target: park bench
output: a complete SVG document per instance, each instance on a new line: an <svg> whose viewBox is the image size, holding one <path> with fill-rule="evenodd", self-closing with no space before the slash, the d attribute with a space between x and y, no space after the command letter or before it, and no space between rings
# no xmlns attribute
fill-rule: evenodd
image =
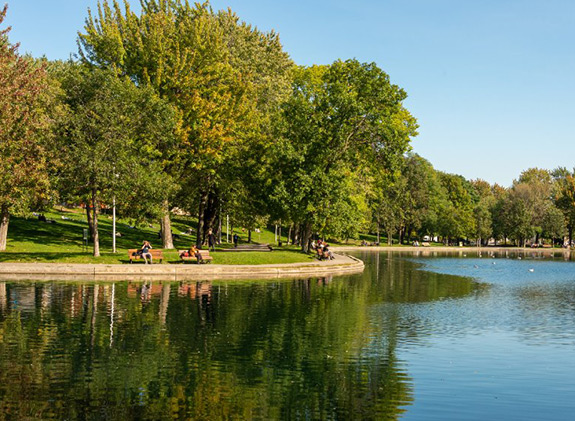
<svg viewBox="0 0 575 421"><path fill-rule="evenodd" d="M149 252L152 256L152 261L162 263L163 259L163 251L158 249L150 249ZM133 263L133 260L137 260L140 259L144 260L142 256L136 253L141 249L129 249L128 251L130 262L131 263Z"/></svg>
<svg viewBox="0 0 575 421"><path fill-rule="evenodd" d="M189 261L192 262L196 262L197 264L197 259L196 257L191 255L187 256L182 255L189 250L179 250L178 252L182 261L185 262ZM213 257L209 255L209 250L199 250L200 254L201 254L203 263L208 263L212 261Z"/></svg>

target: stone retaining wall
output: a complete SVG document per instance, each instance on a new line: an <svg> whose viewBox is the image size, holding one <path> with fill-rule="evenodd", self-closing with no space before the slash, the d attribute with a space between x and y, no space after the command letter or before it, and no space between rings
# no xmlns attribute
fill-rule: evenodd
<svg viewBox="0 0 575 421"><path fill-rule="evenodd" d="M337 255L336 260L319 262L270 265L260 265L166 264L147 265L142 263L138 264L69 264L47 263L0 263L0 280L16 280L109 281L165 280L174 281L199 280L284 278L289 277L313 277L359 273L364 270L364 263L360 260L351 256Z"/></svg>

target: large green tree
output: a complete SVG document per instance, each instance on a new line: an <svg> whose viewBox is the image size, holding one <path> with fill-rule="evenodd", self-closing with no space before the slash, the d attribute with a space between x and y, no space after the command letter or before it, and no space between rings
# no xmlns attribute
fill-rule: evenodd
<svg viewBox="0 0 575 421"><path fill-rule="evenodd" d="M573 231L575 228L575 170L570 171L563 167L559 167L553 171L553 177L555 181L554 198L554 202L557 208L561 210L564 216L566 228L568 233L569 245L571 246L573 239Z"/></svg>
<svg viewBox="0 0 575 421"><path fill-rule="evenodd" d="M495 204L496 200L492 187L489 183L483 180L478 179L471 182L475 191L477 199L473 209L473 224L472 233L477 242L478 246L487 244L493 233L492 224L492 209Z"/></svg>
<svg viewBox="0 0 575 421"><path fill-rule="evenodd" d="M427 234L440 234L442 225L439 219L441 211L447 203L445 188L441 185L439 175L433 168L430 162L415 153L406 157L402 170L400 189L395 199L402 209L404 216L400 231L400 241L409 240L412 233Z"/></svg>
<svg viewBox="0 0 575 421"><path fill-rule="evenodd" d="M55 70L55 76L59 78L68 112L59 127L58 141L55 146L61 163L56 171L62 192L80 196L86 203L94 248L94 256L99 256L98 212L102 204L111 205L113 197L125 215L143 218L157 216L161 205L172 187L173 183L169 176L163 172L165 158L162 152L165 145L175 141L177 118L171 106L159 98L151 89L134 85L131 80L121 77L110 71L68 63Z"/></svg>
<svg viewBox="0 0 575 421"><path fill-rule="evenodd" d="M518 180L515 180L511 189L512 191L511 198L519 198L523 201L531 218L530 222L531 228L536 237L534 241L538 242L540 234L542 234L544 222L550 209L554 206L552 202L553 182L550 172L547 170L536 168L531 168L522 172Z"/></svg>
<svg viewBox="0 0 575 421"><path fill-rule="evenodd" d="M47 110L50 101L49 86L44 68L29 58L20 56L17 50L19 46L10 43L8 37L9 28L0 31L0 252L6 249L9 220L11 214L27 211L30 204L38 200L38 196L44 195L48 187L44 141L49 134L50 120ZM7 10L7 5L0 12L0 25L4 20Z"/></svg>
<svg viewBox="0 0 575 421"><path fill-rule="evenodd" d="M390 83L388 75L374 64L361 63L356 60L335 61L329 66L300 67L295 76L290 99L285 104L277 142L272 152L275 159L270 170L277 175L270 192L270 200L283 210L286 217L300 226L301 245L304 250L308 249L312 232L323 232L336 231L347 222L357 223L362 220L361 211L364 206L353 202L361 177L356 176L368 165L375 165L391 168L399 165L402 155L409 147L410 137L416 134L416 122L402 105L406 95L402 89Z"/></svg>
<svg viewBox="0 0 575 421"><path fill-rule="evenodd" d="M172 151L172 165L167 165L165 169L181 182L185 195L180 195L180 203L198 216L198 243L215 220L214 216L221 207L221 195L234 180L228 177L237 175L237 171L227 169L235 165L252 142L261 142L269 137L272 110L277 109L289 86L289 73L292 63L283 51L276 33L263 33L243 23L231 11L215 13L207 2L193 5L181 0L141 0L142 11L139 16L132 12L127 1L123 11L118 2L105 0L98 4L97 18L89 14L84 32L79 37L81 58L86 62L101 67L110 68L133 79L139 85L152 86L161 97L166 99L181 111L183 126L183 139ZM162 227L164 247L172 247L170 234L169 205L166 201Z"/></svg>

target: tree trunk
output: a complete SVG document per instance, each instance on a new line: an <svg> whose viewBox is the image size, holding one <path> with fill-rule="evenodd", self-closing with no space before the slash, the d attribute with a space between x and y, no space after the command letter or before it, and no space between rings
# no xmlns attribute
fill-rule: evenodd
<svg viewBox="0 0 575 421"><path fill-rule="evenodd" d="M389 246L392 246L393 242L393 235L392 230L389 230L387 233L387 242Z"/></svg>
<svg viewBox="0 0 575 421"><path fill-rule="evenodd" d="M278 246L281 246L282 244L282 238L281 240L282 234L282 230L281 221L280 219L279 231Z"/></svg>
<svg viewBox="0 0 575 421"><path fill-rule="evenodd" d="M207 195L207 200L206 200L203 214L204 214L203 238L205 238L210 228L214 234L214 235L218 236L218 231L216 221L218 217L220 205L219 197L217 192L210 191Z"/></svg>
<svg viewBox="0 0 575 421"><path fill-rule="evenodd" d="M198 211L197 238L196 243L197 247L201 247L204 242L204 217L206 205L208 197L208 193L203 191L200 195L200 199Z"/></svg>
<svg viewBox="0 0 575 421"><path fill-rule="evenodd" d="M248 229L248 244L251 243L252 233L251 229Z"/></svg>
<svg viewBox="0 0 575 421"><path fill-rule="evenodd" d="M1 208L0 215L0 251L5 251L7 244L7 237L9 221L10 216L7 204L3 204Z"/></svg>
<svg viewBox="0 0 575 421"><path fill-rule="evenodd" d="M98 209L99 207L98 202L97 191L94 187L92 190L92 202L93 214L92 218L93 228L93 257L99 257L100 255L99 235L98 228Z"/></svg>
<svg viewBox="0 0 575 421"><path fill-rule="evenodd" d="M292 224L290 224L288 232L287 241L287 245L290 245L292 232Z"/></svg>
<svg viewBox="0 0 575 421"><path fill-rule="evenodd" d="M90 206L90 200L86 200L86 211L87 215L88 231L89 239L92 240L93 238L94 230L91 213Z"/></svg>
<svg viewBox="0 0 575 421"><path fill-rule="evenodd" d="M300 240L301 246L301 250L306 253L308 253L311 245L311 224L309 223L304 224L306 225L302 225L302 230Z"/></svg>
<svg viewBox="0 0 575 421"><path fill-rule="evenodd" d="M161 234L162 244L164 249L174 249L173 240L172 236L171 223L168 200L165 200L163 204L163 213L160 222L161 230Z"/></svg>
<svg viewBox="0 0 575 421"><path fill-rule="evenodd" d="M568 227L569 243L568 245L570 249L571 248L572 240L573 227L574 226L570 225Z"/></svg>

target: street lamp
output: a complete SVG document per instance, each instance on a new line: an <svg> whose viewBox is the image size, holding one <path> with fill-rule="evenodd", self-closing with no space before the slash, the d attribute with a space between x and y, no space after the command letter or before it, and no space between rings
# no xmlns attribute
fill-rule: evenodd
<svg viewBox="0 0 575 421"><path fill-rule="evenodd" d="M112 251L113 253L117 253L116 246L116 205L115 188L117 184L116 181L119 177L119 173L118 175L115 170L115 166L114 165L113 170L115 179L114 181L113 196L112 200L113 204L113 208L112 210L113 214L112 229L112 246L113 250Z"/></svg>

